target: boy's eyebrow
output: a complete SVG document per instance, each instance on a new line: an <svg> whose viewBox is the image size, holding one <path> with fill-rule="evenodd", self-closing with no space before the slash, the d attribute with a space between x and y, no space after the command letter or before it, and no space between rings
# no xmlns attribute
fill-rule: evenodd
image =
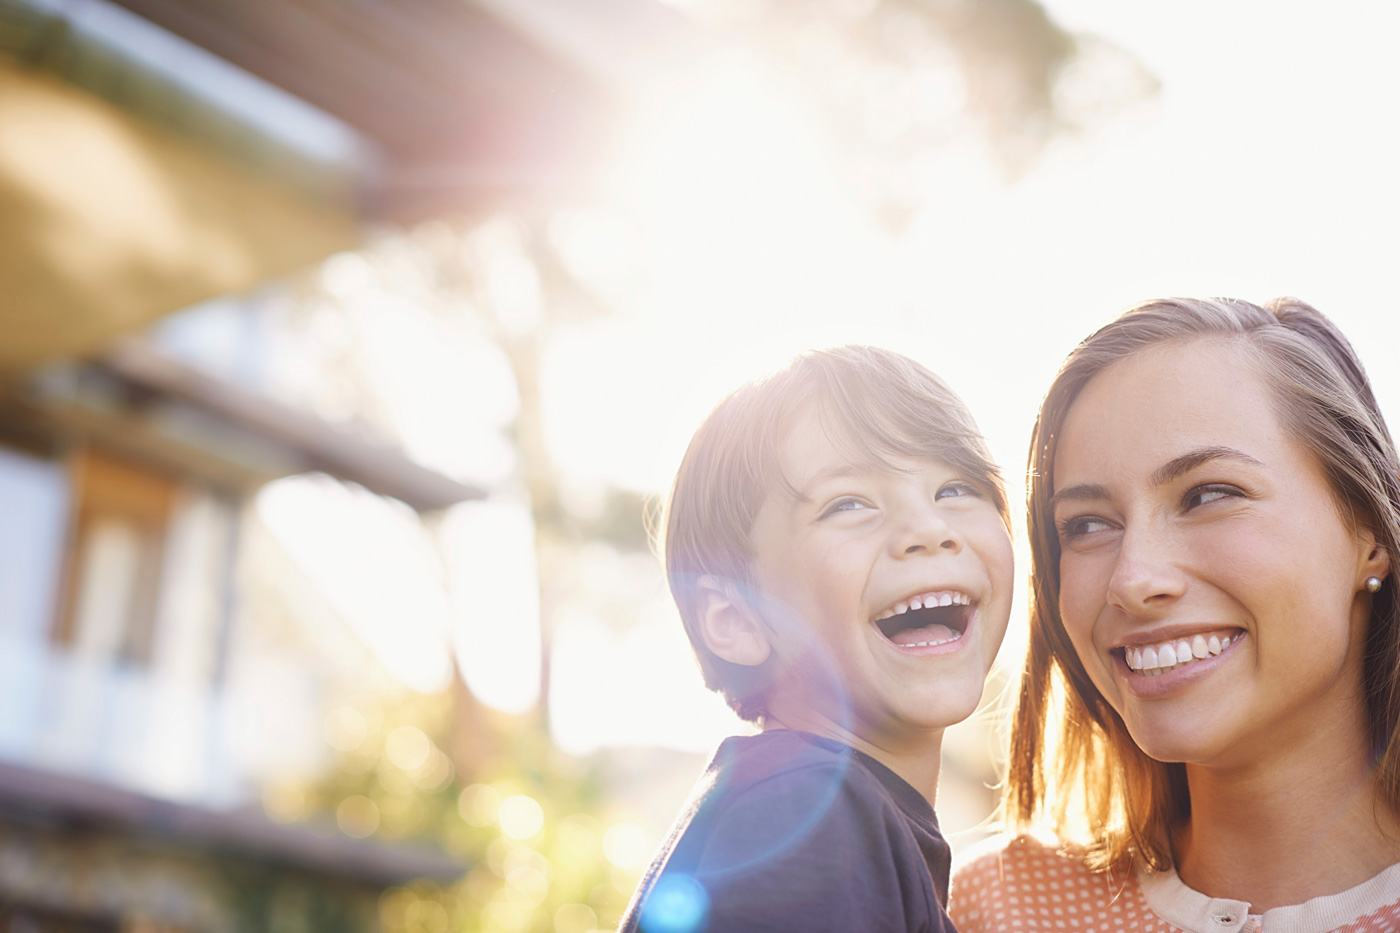
<svg viewBox="0 0 1400 933"><path fill-rule="evenodd" d="M1192 450L1174 458L1154 471L1149 481L1156 486L1165 485L1177 479L1203 464L1216 459L1226 459L1260 466L1264 464L1256 458L1238 449L1221 446L1207 446ZM1057 491L1050 499L1049 507L1052 511L1060 501L1084 501L1110 498L1107 487L1100 484L1085 483L1073 485Z"/></svg>
<svg viewBox="0 0 1400 933"><path fill-rule="evenodd" d="M826 482L837 479L853 478L867 473L869 469L853 464L843 464L822 471L811 477L805 486L801 488L793 487L798 502L809 503L813 501L811 491Z"/></svg>

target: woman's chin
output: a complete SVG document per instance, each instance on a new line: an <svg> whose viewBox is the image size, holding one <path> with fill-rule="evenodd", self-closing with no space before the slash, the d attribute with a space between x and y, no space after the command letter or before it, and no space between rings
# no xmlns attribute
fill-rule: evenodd
<svg viewBox="0 0 1400 933"><path fill-rule="evenodd" d="M1129 724L1128 731L1135 744L1149 757L1162 763L1205 763L1217 759L1231 745L1226 739L1216 734L1216 730L1204 728L1197 724L1184 722L1164 723L1159 720L1145 720Z"/></svg>

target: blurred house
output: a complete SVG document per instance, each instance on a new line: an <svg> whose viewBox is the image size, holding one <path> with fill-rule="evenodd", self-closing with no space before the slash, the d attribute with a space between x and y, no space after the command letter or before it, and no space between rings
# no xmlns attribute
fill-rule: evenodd
<svg viewBox="0 0 1400 933"><path fill-rule="evenodd" d="M313 767L325 758L323 715L338 673L308 649L258 647L238 627L253 622L246 587L260 582L246 564L247 505L262 482L315 468L430 511L480 494L478 490L416 464L392 448L337 428L260 391L255 377L238 382L190 364L157 333L129 339L94 362L50 364L8 384L0 404L0 621L0 918L9 917L7 929L128 929L136 917L165 930L255 929L228 916L241 897L227 879L246 874L248 890L267 889L272 866L283 876L276 884L329 911L324 923L340 928L374 912L379 889L420 876L452 877L465 867L439 851L383 844L279 823L262 814L260 788L269 749L284 747ZM229 343L218 331L224 357L251 363L269 348L265 340ZM209 315L197 315L182 331L209 332Z"/></svg>
<svg viewBox="0 0 1400 933"><path fill-rule="evenodd" d="M484 491L417 462L387 440L326 421L259 378L278 334L219 331L216 314L185 330L219 349L219 367L146 327L161 316L220 295L245 291L358 243L367 221L409 222L449 212L477 212L567 186L586 168L616 106L607 71L618 32L562 28L579 10L554 2L478 4L449 0L328 4L274 0L0 0L0 561L0 931L372 929L380 890L415 877L451 877L465 867L441 852L275 822L256 803L256 768L240 751L230 669L238 663L243 537L251 497L270 479L318 470L431 513ZM316 688L326 676L287 653L282 688L265 698L280 727L310 746L321 740ZM625 18L630 30L644 28L650 13Z"/></svg>

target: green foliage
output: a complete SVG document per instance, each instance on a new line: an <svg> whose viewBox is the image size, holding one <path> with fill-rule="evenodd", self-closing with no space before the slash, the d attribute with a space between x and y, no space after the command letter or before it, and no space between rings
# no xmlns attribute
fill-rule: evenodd
<svg viewBox="0 0 1400 933"><path fill-rule="evenodd" d="M615 927L637 880L636 872L615 867L607 857L608 824L596 815L603 806L602 785L594 765L568 757L553 747L537 723L484 713L466 724L461 693L427 697L406 693L385 699L361 695L349 699L330 716L327 735L339 758L326 780L311 786L279 791L299 802L299 819L333 816L346 834L392 842L428 843L451 854L469 867L461 878L418 881L386 890L379 899L375 928L390 933L578 933ZM333 924L315 929L354 930L354 925Z"/></svg>
<svg viewBox="0 0 1400 933"><path fill-rule="evenodd" d="M241 933L318 933L332 930L345 933L371 933L375 928L373 921L374 893L372 889L335 879L328 879L287 871L277 866L239 861L220 865L220 876L229 894L235 927Z"/></svg>

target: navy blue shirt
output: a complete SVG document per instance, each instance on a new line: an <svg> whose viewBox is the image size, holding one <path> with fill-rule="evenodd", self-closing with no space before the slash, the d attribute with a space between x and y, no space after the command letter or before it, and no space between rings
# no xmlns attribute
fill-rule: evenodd
<svg viewBox="0 0 1400 933"><path fill-rule="evenodd" d="M879 762L840 743L799 731L775 731L724 740L661 851L648 869L621 924L620 933L711 933L715 931L899 931L956 932L945 911L951 851L940 833L932 806L912 786Z"/></svg>

